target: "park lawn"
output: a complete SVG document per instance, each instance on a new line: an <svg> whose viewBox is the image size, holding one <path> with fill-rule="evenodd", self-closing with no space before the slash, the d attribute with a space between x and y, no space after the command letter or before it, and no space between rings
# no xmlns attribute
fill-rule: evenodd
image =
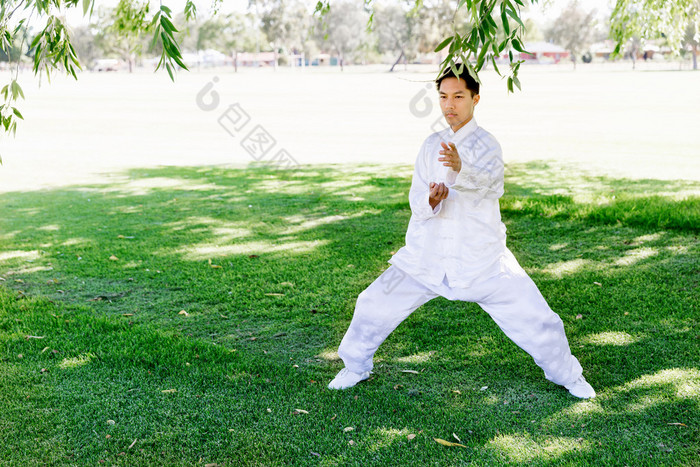
<svg viewBox="0 0 700 467"><path fill-rule="evenodd" d="M580 401L546 379L530 357L509 341L477 305L437 299L424 306L392 334L377 353L373 378L347 391L327 391L326 384L342 366L335 351L350 320L356 296L387 266L386 260L401 246L410 213L406 199L411 167L362 165L306 166L286 171L264 168L193 167L134 169L113 184L0 194L0 464L247 465L620 465L698 465L700 443L699 280L700 183L611 179L558 163L533 162L508 165L502 210L510 248L564 321L569 341L599 397ZM434 441L435 437L463 445L447 447Z"/></svg>

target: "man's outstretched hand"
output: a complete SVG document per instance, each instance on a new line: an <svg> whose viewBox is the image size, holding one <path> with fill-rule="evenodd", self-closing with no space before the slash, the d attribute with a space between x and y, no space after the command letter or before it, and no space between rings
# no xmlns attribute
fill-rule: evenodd
<svg viewBox="0 0 700 467"><path fill-rule="evenodd" d="M430 206L434 209L442 200L447 198L450 189L446 187L444 183L439 183L431 182L429 186L430 190L429 197L429 202Z"/></svg>
<svg viewBox="0 0 700 467"><path fill-rule="evenodd" d="M460 172L462 163L461 164L461 159L454 143L449 143L448 146L445 142L441 142L442 150L438 152L443 156L437 159L443 163L443 165L449 167L456 172Z"/></svg>

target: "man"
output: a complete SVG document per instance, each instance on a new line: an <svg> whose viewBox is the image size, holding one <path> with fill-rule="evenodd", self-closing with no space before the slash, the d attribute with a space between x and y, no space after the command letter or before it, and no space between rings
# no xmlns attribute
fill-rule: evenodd
<svg viewBox="0 0 700 467"><path fill-rule="evenodd" d="M373 356L379 346L398 325L421 305L438 296L453 300L476 302L486 311L510 339L527 352L544 371L546 378L567 388L572 395L581 398L595 398L595 392L583 377L580 363L571 353L561 319L549 307L535 285L506 246L505 227L501 221L498 199L503 195L503 167L501 147L493 136L478 126L474 117L474 108L479 102L479 83L466 73L457 76L450 69L436 80L441 110L449 127L431 135L425 140L417 158L409 198L412 214L406 234L406 244L390 260L391 266L358 297L353 318L337 352L346 365L328 386L332 389L346 389L369 377L373 366Z"/></svg>

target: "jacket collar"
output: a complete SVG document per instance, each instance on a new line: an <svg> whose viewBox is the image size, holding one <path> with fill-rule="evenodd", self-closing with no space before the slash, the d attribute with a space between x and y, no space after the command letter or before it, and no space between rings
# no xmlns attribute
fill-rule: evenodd
<svg viewBox="0 0 700 467"><path fill-rule="evenodd" d="M462 127L455 133L450 126L443 131L445 132L443 136L448 139L452 142L457 144L475 131L478 127L475 117L473 117L470 121Z"/></svg>

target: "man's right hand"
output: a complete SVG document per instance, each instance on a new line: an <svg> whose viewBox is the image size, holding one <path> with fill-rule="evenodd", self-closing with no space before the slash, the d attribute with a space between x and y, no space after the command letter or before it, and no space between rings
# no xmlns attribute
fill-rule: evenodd
<svg viewBox="0 0 700 467"><path fill-rule="evenodd" d="M442 200L447 198L450 189L446 187L444 183L439 183L431 182L429 186L430 190L429 197L429 202L430 206L434 209Z"/></svg>

